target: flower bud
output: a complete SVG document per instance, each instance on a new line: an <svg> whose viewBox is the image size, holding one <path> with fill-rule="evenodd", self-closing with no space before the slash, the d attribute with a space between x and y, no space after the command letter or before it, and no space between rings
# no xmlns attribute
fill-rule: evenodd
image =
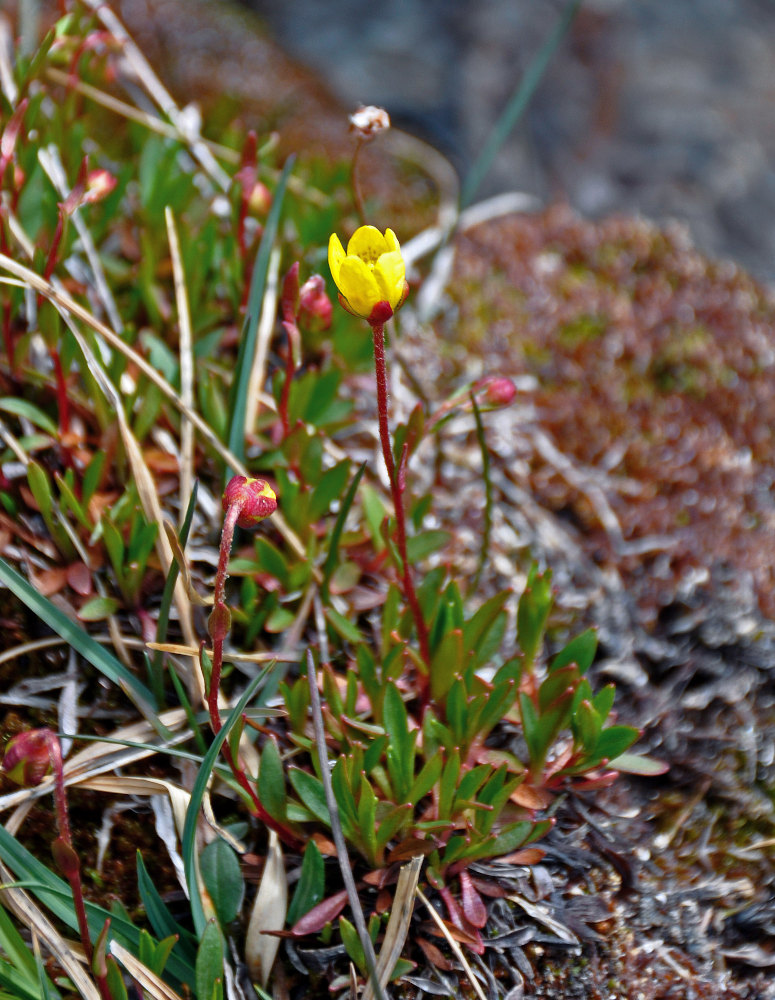
<svg viewBox="0 0 775 1000"><path fill-rule="evenodd" d="M513 381L509 378L504 376L488 376L478 381L476 385L476 393L479 402L493 408L501 408L507 406L514 400L517 391Z"/></svg>
<svg viewBox="0 0 775 1000"><path fill-rule="evenodd" d="M88 173L86 180L85 191L81 200L81 204L90 204L101 200L111 193L116 186L117 182L117 178L108 171L104 169L96 169Z"/></svg>
<svg viewBox="0 0 775 1000"><path fill-rule="evenodd" d="M319 333L328 329L331 325L333 308L325 288L325 282L322 276L315 274L308 279L301 288L300 293L299 323L312 333Z"/></svg>
<svg viewBox="0 0 775 1000"><path fill-rule="evenodd" d="M51 768L49 745L54 733L48 728L28 730L20 733L9 741L2 762L2 769L11 780L24 787L38 786Z"/></svg>
<svg viewBox="0 0 775 1000"><path fill-rule="evenodd" d="M357 134L359 138L367 140L390 128L390 119L386 109L374 106L361 106L349 117L350 125L350 131Z"/></svg>
<svg viewBox="0 0 775 1000"><path fill-rule="evenodd" d="M277 501L275 493L266 481L262 479L247 478L239 475L233 477L227 485L222 497L223 510L226 511L235 504L239 504L241 509L236 523L240 528L253 528L261 521L272 514L277 508Z"/></svg>
<svg viewBox="0 0 775 1000"><path fill-rule="evenodd" d="M248 196L248 208L252 216L263 217L267 215L272 205L272 194L267 186L262 181L256 181L253 185Z"/></svg>

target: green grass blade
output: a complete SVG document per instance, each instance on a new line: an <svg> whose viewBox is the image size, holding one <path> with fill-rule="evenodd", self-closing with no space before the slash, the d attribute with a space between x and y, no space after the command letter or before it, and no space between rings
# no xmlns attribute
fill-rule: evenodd
<svg viewBox="0 0 775 1000"><path fill-rule="evenodd" d="M527 108L555 52L568 30L581 4L581 0L572 0L567 5L558 23L530 64L513 96L492 130L479 155L470 169L463 183L461 194L461 203L463 207L470 205L501 147Z"/></svg>
<svg viewBox="0 0 775 1000"><path fill-rule="evenodd" d="M258 326L271 250L278 231L284 193L295 158L291 156L287 160L274 194L272 203L253 269L245 322L242 333L229 403L230 414L229 419L228 446L231 451L240 461L244 461L244 426L251 367L255 353Z"/></svg>
<svg viewBox="0 0 775 1000"><path fill-rule="evenodd" d="M0 858L14 873L18 881L26 885L50 912L72 930L78 931L78 924L72 901L72 891L67 883L52 872L19 843L4 827L0 824ZM140 930L131 923L118 915L87 901L86 908L89 927L93 940L97 938L107 918L111 920L111 936L116 937L137 955L140 941ZM193 969L178 956L172 954L164 970L181 982L193 982Z"/></svg>
<svg viewBox="0 0 775 1000"><path fill-rule="evenodd" d="M119 686L140 710L145 718L155 720L157 708L155 699L151 691L140 681L118 660L46 598L36 591L31 584L6 562L0 558L0 582L10 589L29 609L112 682Z"/></svg>
<svg viewBox="0 0 775 1000"><path fill-rule="evenodd" d="M364 462L355 474L341 505L331 536L328 553L323 568L323 594L324 600L328 600L330 579L337 565L339 544L347 516L354 500L367 463Z"/></svg>
<svg viewBox="0 0 775 1000"><path fill-rule="evenodd" d="M197 938L201 939L207 924L199 893L197 877L195 833L197 819L207 784L224 741L271 668L271 663L251 682L215 737L203 761L192 790L189 805L187 810L182 839L182 852L186 881L188 886L192 916Z"/></svg>
<svg viewBox="0 0 775 1000"><path fill-rule="evenodd" d="M485 487L485 497L484 520L478 563L474 577L468 589L468 595L475 594L489 554L493 520L493 495L491 475L490 455L480 410L477 404L474 393L470 392L470 396L476 427L476 435L482 458L482 476Z"/></svg>

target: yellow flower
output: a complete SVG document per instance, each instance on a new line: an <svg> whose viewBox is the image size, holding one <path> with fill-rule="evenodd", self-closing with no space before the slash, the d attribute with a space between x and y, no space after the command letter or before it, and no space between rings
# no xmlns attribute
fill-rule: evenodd
<svg viewBox="0 0 775 1000"><path fill-rule="evenodd" d="M408 290L405 274L405 266L397 238L391 229L386 230L384 236L374 226L361 226L349 240L346 254L338 235L332 234L329 241L328 260L333 279L339 290L340 302L348 311L373 323L384 323L403 302Z"/></svg>

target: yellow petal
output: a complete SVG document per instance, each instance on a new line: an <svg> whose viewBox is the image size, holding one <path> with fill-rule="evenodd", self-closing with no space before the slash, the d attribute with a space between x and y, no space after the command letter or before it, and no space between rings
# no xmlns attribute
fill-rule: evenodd
<svg viewBox="0 0 775 1000"><path fill-rule="evenodd" d="M370 315L375 304L382 300L383 296L372 271L360 257L349 255L342 261L339 276L338 287L355 313L365 318Z"/></svg>
<svg viewBox="0 0 775 1000"><path fill-rule="evenodd" d="M392 252L383 254L379 259L374 267L373 274L380 289L381 297L390 303L391 308L395 309L401 300L404 293L405 265L400 251L396 250Z"/></svg>
<svg viewBox="0 0 775 1000"><path fill-rule="evenodd" d="M391 229L386 229L385 234L385 240L389 251L400 251L400 247L399 242L393 230Z"/></svg>
<svg viewBox="0 0 775 1000"><path fill-rule="evenodd" d="M329 241L328 256L329 267L334 281L339 287L339 275L342 262L345 258L345 253L343 247L339 238L336 234L332 234Z"/></svg>
<svg viewBox="0 0 775 1000"><path fill-rule="evenodd" d="M350 239L347 248L347 256L356 256L369 263L375 263L382 254L388 252L389 248L383 235L376 227L367 225L357 229Z"/></svg>

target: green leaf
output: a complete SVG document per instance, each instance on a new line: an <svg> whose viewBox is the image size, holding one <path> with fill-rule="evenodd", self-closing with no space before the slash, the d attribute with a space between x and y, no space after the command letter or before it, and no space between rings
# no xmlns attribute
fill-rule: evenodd
<svg viewBox="0 0 775 1000"><path fill-rule="evenodd" d="M445 633L432 657L430 671L430 677L431 697L434 703L440 704L450 690L456 678L461 676L463 669L463 634L461 629L456 628Z"/></svg>
<svg viewBox="0 0 775 1000"><path fill-rule="evenodd" d="M406 539L408 561L413 564L422 560L447 545L451 537L449 532L439 529L435 529L422 532Z"/></svg>
<svg viewBox="0 0 775 1000"><path fill-rule="evenodd" d="M525 659L525 670L530 669L543 639L543 634L552 604L551 581L551 571L547 570L542 574L538 573L537 566L533 565L530 571L525 589L519 601L517 616L517 638Z"/></svg>
<svg viewBox="0 0 775 1000"><path fill-rule="evenodd" d="M323 858L315 842L310 840L305 849L298 883L288 910L286 919L287 925L291 927L324 898L325 890L325 874Z"/></svg>
<svg viewBox="0 0 775 1000"><path fill-rule="evenodd" d="M126 667L46 598L40 594L21 575L2 559L0 559L0 581L7 587L35 614L96 668L121 689L138 707L146 718L155 717L156 703L151 691L128 671Z"/></svg>
<svg viewBox="0 0 775 1000"><path fill-rule="evenodd" d="M578 670L574 663L549 673L539 687L538 698L540 712L542 713L560 697L569 691L575 691L576 683L579 679Z"/></svg>
<svg viewBox="0 0 775 1000"><path fill-rule="evenodd" d="M256 563L260 569L269 574L279 581L283 587L287 588L289 569L287 561L278 548L262 535L257 535L255 542Z"/></svg>
<svg viewBox="0 0 775 1000"><path fill-rule="evenodd" d="M297 768L291 767L288 771L289 780L294 790L303 804L321 821L330 826L330 817L323 785L319 779L307 772Z"/></svg>
<svg viewBox="0 0 775 1000"><path fill-rule="evenodd" d="M432 756L426 762L412 785L406 801L415 807L424 796L428 794L440 778L444 763L442 755L437 753Z"/></svg>
<svg viewBox="0 0 775 1000"><path fill-rule="evenodd" d="M659 776L669 771L669 764L646 755L627 753L623 753L609 761L608 766L621 772L645 776Z"/></svg>
<svg viewBox="0 0 775 1000"><path fill-rule="evenodd" d="M414 765L417 730L410 732L406 708L395 684L391 683L386 685L382 709L383 715L382 721L389 740L386 752L388 769L395 800L400 803L406 801L414 776Z"/></svg>
<svg viewBox="0 0 775 1000"><path fill-rule="evenodd" d="M183 929L173 917L159 894L148 873L139 850L136 855L138 891L149 922L156 936L161 940L175 934L179 939L181 952L192 965L195 960L195 954L189 947L193 937L189 932Z"/></svg>
<svg viewBox="0 0 775 1000"><path fill-rule="evenodd" d="M360 643L363 637L359 629L344 616L333 608L329 606L325 608L325 616L327 620L338 634L347 641L354 643Z"/></svg>
<svg viewBox="0 0 775 1000"><path fill-rule="evenodd" d="M325 515L334 501L339 500L347 482L350 465L350 461L346 459L341 461L331 468L324 472L319 482L314 488L310 502L309 515L311 521L315 522Z"/></svg>
<svg viewBox="0 0 775 1000"><path fill-rule="evenodd" d="M357 931L351 922L341 915L339 921L339 928L342 940L348 955L361 973L366 974L366 963L363 948Z"/></svg>
<svg viewBox="0 0 775 1000"><path fill-rule="evenodd" d="M585 674L594 660L598 643L597 632L593 627L572 639L552 660L548 670L553 671L571 664L576 664L581 675Z"/></svg>
<svg viewBox="0 0 775 1000"><path fill-rule="evenodd" d="M633 745L640 735L640 731L634 727L619 725L604 729L596 746L595 755L609 761L618 758Z"/></svg>
<svg viewBox="0 0 775 1000"><path fill-rule="evenodd" d="M452 807L458 785L461 765L460 754L455 747L451 752L445 764L439 784L439 798L438 813L439 819L446 820L450 819L452 814Z"/></svg>
<svg viewBox="0 0 775 1000"><path fill-rule="evenodd" d="M328 599L330 581L338 562L338 551L347 516L353 503L362 477L366 467L365 461L355 474L346 494L341 503L337 518L329 540L327 557L323 566L323 593L324 599Z"/></svg>
<svg viewBox="0 0 775 1000"><path fill-rule="evenodd" d="M198 816L206 788L221 748L231 729L242 716L246 706L268 674L271 665L261 672L249 685L216 734L203 760L192 789L181 840L184 869L189 892L191 912L195 931L200 936L205 933L206 921L198 889L196 869L196 828Z"/></svg>
<svg viewBox="0 0 775 1000"><path fill-rule="evenodd" d="M202 934L197 954L195 972L195 987L197 1000L211 1000L218 996L217 984L223 982L224 970L224 956L221 932L216 921L212 919L206 925Z"/></svg>
<svg viewBox="0 0 775 1000"><path fill-rule="evenodd" d="M376 821L377 798L365 774L361 774L360 791L358 806L358 823L362 842L368 862L372 865L377 865Z"/></svg>
<svg viewBox="0 0 775 1000"><path fill-rule="evenodd" d="M1 397L0 402L0 411L24 418L54 437L58 437L58 430L54 421L44 412L29 401L14 397Z"/></svg>
<svg viewBox="0 0 775 1000"><path fill-rule="evenodd" d="M275 741L270 738L266 743L261 754L258 782L258 796L267 811L273 818L284 821L286 813L286 796L283 764Z"/></svg>
<svg viewBox="0 0 775 1000"><path fill-rule="evenodd" d="M585 751L589 756L595 754L602 728L601 720L594 708L588 700L583 700L578 707L573 715L572 724L574 735Z"/></svg>
<svg viewBox="0 0 775 1000"><path fill-rule="evenodd" d="M221 926L226 927L238 916L243 901L245 888L238 858L233 848L220 836L206 845L201 852L199 861L201 874L206 888L212 900Z"/></svg>
<svg viewBox="0 0 775 1000"><path fill-rule="evenodd" d="M604 723L611 711L615 697L616 690L614 684L608 684L597 693L592 700L592 704L601 719L601 723Z"/></svg>
<svg viewBox="0 0 775 1000"><path fill-rule="evenodd" d="M257 333L267 276L271 251L277 235L285 191L295 158L289 156L274 192L272 204L266 222L253 269L244 325L237 359L229 402L228 447L237 458L243 461L245 456L244 443L245 414L248 400L249 381L256 348Z"/></svg>
<svg viewBox="0 0 775 1000"><path fill-rule="evenodd" d="M78 612L78 618L83 621L101 621L109 617L117 611L119 607L119 602L113 598L97 596L86 601L81 607Z"/></svg>

